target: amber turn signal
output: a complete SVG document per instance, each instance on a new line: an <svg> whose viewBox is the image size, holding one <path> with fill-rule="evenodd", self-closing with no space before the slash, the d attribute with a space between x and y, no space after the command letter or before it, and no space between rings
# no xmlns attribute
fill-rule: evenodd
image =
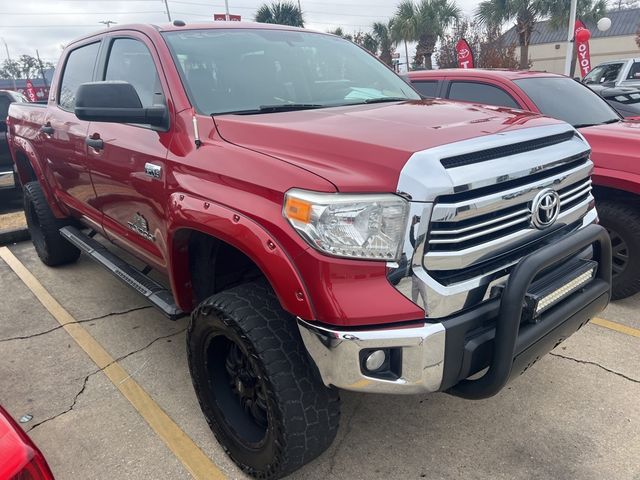
<svg viewBox="0 0 640 480"><path fill-rule="evenodd" d="M286 200L285 207L285 216L291 220L296 220L305 223L309 223L311 216L311 204L305 201L289 196L288 196Z"/></svg>

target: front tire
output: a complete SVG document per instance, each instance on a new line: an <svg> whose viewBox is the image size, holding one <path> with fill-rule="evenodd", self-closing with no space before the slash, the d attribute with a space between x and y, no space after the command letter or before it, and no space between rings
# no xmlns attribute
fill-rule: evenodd
<svg viewBox="0 0 640 480"><path fill-rule="evenodd" d="M613 256L612 261L613 270L612 287L612 299L616 300L625 298L635 294L640 291L640 212L626 204L609 201L602 201L597 204L597 210L600 218L600 222L608 231L611 239Z"/></svg>
<svg viewBox="0 0 640 480"><path fill-rule="evenodd" d="M39 257L43 263L49 266L57 266L75 262L81 254L80 250L63 238L60 234L59 230L70 223L66 220L56 218L53 214L40 185L37 181L26 183L23 190L25 215L29 232L34 246Z"/></svg>
<svg viewBox="0 0 640 480"><path fill-rule="evenodd" d="M246 473L256 478L277 479L290 473L319 456L334 440L339 425L339 398L336 390L325 387L318 377L305 350L294 318L282 309L274 293L265 282L251 282L216 294L201 303L192 315L187 335L188 357L193 384L203 412L215 436L233 461Z"/></svg>

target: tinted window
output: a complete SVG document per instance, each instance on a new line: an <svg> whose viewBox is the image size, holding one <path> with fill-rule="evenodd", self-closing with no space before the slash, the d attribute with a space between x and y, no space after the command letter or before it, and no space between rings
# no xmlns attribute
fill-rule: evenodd
<svg viewBox="0 0 640 480"><path fill-rule="evenodd" d="M514 108L520 108L515 101L510 95L500 88L485 84L470 82L452 82L449 91L449 99L471 102L488 105L502 106Z"/></svg>
<svg viewBox="0 0 640 480"><path fill-rule="evenodd" d="M164 33L172 52L174 60L186 85L192 101L198 111L205 114L242 112L246 114L257 113L260 107L299 104L313 104L317 108L364 103L368 100L394 98L418 100L420 96L399 77L366 52L351 42L329 35L307 32L261 29L214 29Z"/></svg>
<svg viewBox="0 0 640 480"><path fill-rule="evenodd" d="M412 82L415 89L425 97L436 97L438 90L438 81L416 81Z"/></svg>
<svg viewBox="0 0 640 480"><path fill-rule="evenodd" d="M634 80L640 80L640 62L634 62L630 69L628 74L627 79Z"/></svg>
<svg viewBox="0 0 640 480"><path fill-rule="evenodd" d="M615 63L611 64L600 65L596 67L584 77L584 83L589 84L598 84L606 82L615 82L622 68L623 64L621 63Z"/></svg>
<svg viewBox="0 0 640 480"><path fill-rule="evenodd" d="M92 81L94 68L99 48L99 43L94 43L71 51L67 59L60 85L59 100L59 105L66 110L73 110L75 106L76 94L77 88L83 83Z"/></svg>
<svg viewBox="0 0 640 480"><path fill-rule="evenodd" d="M559 119L576 126L584 126L617 121L619 117L611 107L597 94L587 87L572 79L565 77L540 77L515 80L514 82L526 93L544 115Z"/></svg>
<svg viewBox="0 0 640 480"><path fill-rule="evenodd" d="M115 39L111 47L105 76L105 80L113 80L126 81L134 86L144 108L164 103L160 82L153 59L147 47L141 42L136 39Z"/></svg>

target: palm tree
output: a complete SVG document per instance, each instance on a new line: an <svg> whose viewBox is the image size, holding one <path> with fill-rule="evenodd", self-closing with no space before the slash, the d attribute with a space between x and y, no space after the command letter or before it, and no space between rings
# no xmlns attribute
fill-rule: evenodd
<svg viewBox="0 0 640 480"><path fill-rule="evenodd" d="M409 0L403 0L398 6L392 22L392 35L396 42L403 41L414 41L418 42L416 49L416 62L428 69L432 69L432 56L437 42L444 34L445 29L451 25L460 15L460 10L452 0L420 0L419 4Z"/></svg>
<svg viewBox="0 0 640 480"><path fill-rule="evenodd" d="M255 17L255 22L265 23L269 23L286 25L298 27L304 27L304 22L302 12L294 2L284 1L279 1L269 4L263 4L257 11Z"/></svg>
<svg viewBox="0 0 640 480"><path fill-rule="evenodd" d="M379 59L391 67L393 62L392 57L392 51L394 42L391 35L391 23L386 24L381 22L375 22L372 27L372 36L377 40L380 52Z"/></svg>
<svg viewBox="0 0 640 480"><path fill-rule="evenodd" d="M489 26L501 25L514 19L516 23L515 27L518 38L520 49L520 69L527 69L529 66L529 58L528 51L531 37L536 23L541 17L546 16L549 12L550 0L483 0L479 5L476 15L481 24Z"/></svg>

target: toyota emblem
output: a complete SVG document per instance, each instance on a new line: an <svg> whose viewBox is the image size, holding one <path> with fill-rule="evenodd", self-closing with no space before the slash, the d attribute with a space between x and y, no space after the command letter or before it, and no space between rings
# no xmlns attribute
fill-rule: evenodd
<svg viewBox="0 0 640 480"><path fill-rule="evenodd" d="M558 193L554 190L550 188L546 188L537 194L533 201L531 210L532 214L531 221L532 225L538 229L543 229L548 227L556 221L560 212L560 198Z"/></svg>

